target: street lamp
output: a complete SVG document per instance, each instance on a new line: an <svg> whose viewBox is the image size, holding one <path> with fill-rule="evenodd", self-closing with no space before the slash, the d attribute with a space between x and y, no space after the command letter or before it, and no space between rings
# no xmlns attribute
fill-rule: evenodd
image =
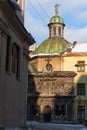
<svg viewBox="0 0 87 130"><path fill-rule="evenodd" d="M75 64L74 66L76 67L85 66L87 65L87 64Z"/></svg>
<svg viewBox="0 0 87 130"><path fill-rule="evenodd" d="M78 99L78 103L80 107L81 101L81 97L79 95Z"/></svg>
<svg viewBox="0 0 87 130"><path fill-rule="evenodd" d="M84 72L85 71L85 67L87 64L84 64L83 60L82 62L80 62L74 65L76 68L77 66L77 71L80 72Z"/></svg>

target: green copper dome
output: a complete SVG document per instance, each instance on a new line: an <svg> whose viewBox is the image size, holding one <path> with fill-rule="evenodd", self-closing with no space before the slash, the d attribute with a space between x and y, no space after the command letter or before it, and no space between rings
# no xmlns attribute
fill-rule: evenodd
<svg viewBox="0 0 87 130"><path fill-rule="evenodd" d="M41 43L43 44L39 44L41 45L35 50L34 54L50 54L59 53L57 54L61 53L64 53L67 49L68 48L71 46L71 43L70 43L62 37L53 37L49 38L46 40Z"/></svg>
<svg viewBox="0 0 87 130"><path fill-rule="evenodd" d="M53 16L50 20L49 24L53 23L57 23L64 24L64 23L63 19L59 16Z"/></svg>

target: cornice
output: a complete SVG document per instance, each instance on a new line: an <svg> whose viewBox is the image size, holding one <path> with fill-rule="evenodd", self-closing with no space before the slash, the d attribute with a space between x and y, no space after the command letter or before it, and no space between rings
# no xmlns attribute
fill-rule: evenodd
<svg viewBox="0 0 87 130"><path fill-rule="evenodd" d="M2 19L0 17L0 28L1 32L5 32L3 33L8 34L8 27Z"/></svg>
<svg viewBox="0 0 87 130"><path fill-rule="evenodd" d="M22 23L16 14L16 11L15 10L9 1L5 0L7 1L0 1L0 9L3 13L7 19L8 21L8 26L11 26L20 38L29 45L32 45L34 43L33 38L27 31Z"/></svg>
<svg viewBox="0 0 87 130"><path fill-rule="evenodd" d="M28 75L34 75L32 76L39 77L43 77L41 78L48 77L75 77L77 74L73 71L55 71L51 73L46 73L40 72L34 73L32 74L32 73Z"/></svg>

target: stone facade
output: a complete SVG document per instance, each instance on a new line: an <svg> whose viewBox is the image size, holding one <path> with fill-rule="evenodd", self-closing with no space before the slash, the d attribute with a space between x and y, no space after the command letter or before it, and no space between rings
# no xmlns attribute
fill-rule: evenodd
<svg viewBox="0 0 87 130"><path fill-rule="evenodd" d="M18 127L23 124L26 120L27 114L26 109L27 111L27 94L28 80L27 61L28 55L28 51L29 45L33 44L33 39L26 30L21 22L19 17L17 16L16 11L20 11L16 9L11 1L1 0L0 1L0 126L9 127Z"/></svg>
<svg viewBox="0 0 87 130"><path fill-rule="evenodd" d="M56 72L43 73L33 74L29 74L29 78L28 91L28 119L33 120L38 119L44 121L51 121L55 120L62 115L64 119L67 117L67 120L72 120L73 116L73 103L74 97L73 92L74 86L73 84L74 78L76 75L77 74L71 71L67 72L69 71L58 71ZM58 108L58 109L55 108L59 107Z"/></svg>

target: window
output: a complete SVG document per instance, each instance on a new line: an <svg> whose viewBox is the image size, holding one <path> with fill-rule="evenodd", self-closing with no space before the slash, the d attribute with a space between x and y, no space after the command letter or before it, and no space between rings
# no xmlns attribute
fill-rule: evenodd
<svg viewBox="0 0 87 130"><path fill-rule="evenodd" d="M51 26L49 29L49 37L51 37Z"/></svg>
<svg viewBox="0 0 87 130"><path fill-rule="evenodd" d="M56 36L56 27L53 27L53 36Z"/></svg>
<svg viewBox="0 0 87 130"><path fill-rule="evenodd" d="M77 70L79 72L84 72L85 70L85 62L83 61L78 61L77 65L78 63Z"/></svg>
<svg viewBox="0 0 87 130"><path fill-rule="evenodd" d="M11 69L12 73L14 73L15 74L17 78L21 75L19 75L20 71L20 48L19 47L15 42L12 47L12 68Z"/></svg>
<svg viewBox="0 0 87 130"><path fill-rule="evenodd" d="M20 78L20 48L21 47L17 46L17 66L16 77Z"/></svg>
<svg viewBox="0 0 87 130"><path fill-rule="evenodd" d="M10 50L11 42L11 38L8 34L7 39L6 52L6 63L5 67L6 71L9 71L10 69Z"/></svg>
<svg viewBox="0 0 87 130"><path fill-rule="evenodd" d="M61 36L61 27L58 27L58 36Z"/></svg>
<svg viewBox="0 0 87 130"><path fill-rule="evenodd" d="M29 85L28 89L28 93L35 93L36 92L35 89L35 85L34 81L29 81L29 82L28 86Z"/></svg>
<svg viewBox="0 0 87 130"><path fill-rule="evenodd" d="M12 72L15 73L16 73L17 61L17 46L15 42L12 47Z"/></svg>
<svg viewBox="0 0 87 130"><path fill-rule="evenodd" d="M32 115L36 115L37 111L36 110L36 106L35 105L31 105L30 107L30 111Z"/></svg>
<svg viewBox="0 0 87 130"><path fill-rule="evenodd" d="M83 83L78 83L77 86L77 95L85 95L85 84Z"/></svg>

